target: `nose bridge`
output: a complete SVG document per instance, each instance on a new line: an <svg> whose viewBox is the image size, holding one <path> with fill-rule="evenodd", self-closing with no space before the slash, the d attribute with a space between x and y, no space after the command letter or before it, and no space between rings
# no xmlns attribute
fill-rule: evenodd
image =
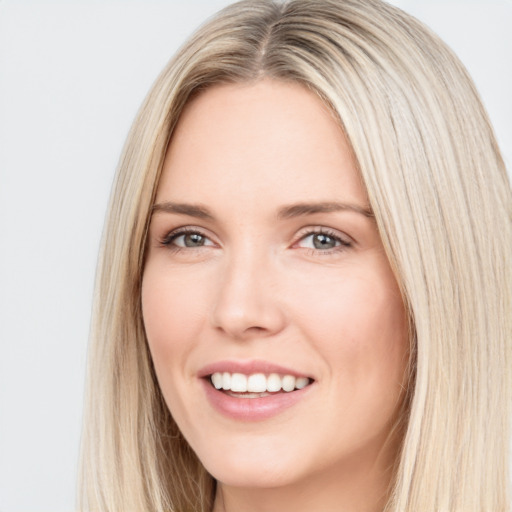
<svg viewBox="0 0 512 512"><path fill-rule="evenodd" d="M220 329L234 338L242 339L255 334L266 336L279 332L284 326L284 313L279 302L277 291L278 270L272 260L270 252L257 244L247 243L227 251L222 271L218 277L216 299L213 308L213 322L215 327Z"/></svg>

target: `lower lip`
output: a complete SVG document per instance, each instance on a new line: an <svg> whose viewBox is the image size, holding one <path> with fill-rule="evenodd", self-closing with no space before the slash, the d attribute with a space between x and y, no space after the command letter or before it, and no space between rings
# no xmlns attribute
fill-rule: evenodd
<svg viewBox="0 0 512 512"><path fill-rule="evenodd" d="M208 379L201 379L208 399L211 405L220 413L230 418L243 421L258 421L267 419L277 415L296 404L306 396L313 384L308 385L304 388L290 392L281 392L258 398L237 398L229 395L213 387Z"/></svg>

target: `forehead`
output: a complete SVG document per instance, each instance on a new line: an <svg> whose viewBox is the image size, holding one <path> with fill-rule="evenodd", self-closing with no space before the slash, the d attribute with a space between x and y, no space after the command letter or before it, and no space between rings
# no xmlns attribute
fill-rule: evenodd
<svg viewBox="0 0 512 512"><path fill-rule="evenodd" d="M226 195L234 202L238 197L246 201L256 196L288 201L335 200L366 201L366 197L348 141L333 114L315 94L298 84L265 79L256 83L220 85L210 88L196 97L185 107L169 145L156 200L176 199L200 202L204 196L212 199L212 192L232 192Z"/></svg>

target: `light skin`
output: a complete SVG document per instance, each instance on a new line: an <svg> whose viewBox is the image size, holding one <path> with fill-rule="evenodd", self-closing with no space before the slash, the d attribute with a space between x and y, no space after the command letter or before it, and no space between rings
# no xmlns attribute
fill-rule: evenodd
<svg viewBox="0 0 512 512"><path fill-rule="evenodd" d="M142 292L143 318L158 380L167 404L187 441L218 483L214 511L375 512L383 509L397 447L397 439L387 442L404 390L408 347L407 320L399 290L384 251L352 153L340 126L320 100L303 86L264 79L255 83L214 86L196 97L185 108L168 149L152 215ZM313 379L299 400L291 406L263 420L253 421L229 417L215 409L205 394L205 381L197 375L205 365L223 361L265 361L290 368Z"/></svg>

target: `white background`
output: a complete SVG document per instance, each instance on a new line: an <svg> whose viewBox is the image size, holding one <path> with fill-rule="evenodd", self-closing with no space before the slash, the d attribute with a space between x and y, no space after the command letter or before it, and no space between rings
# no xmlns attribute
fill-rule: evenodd
<svg viewBox="0 0 512 512"><path fill-rule="evenodd" d="M138 107L156 75L186 36L204 19L229 2L225 0L196 0L54 1L0 0L0 512L57 512L74 510L74 492L80 429L85 362L95 262L109 190L122 144ZM472 73L493 121L510 170L512 160L512 0L458 1L393 1L427 23L454 48Z"/></svg>

